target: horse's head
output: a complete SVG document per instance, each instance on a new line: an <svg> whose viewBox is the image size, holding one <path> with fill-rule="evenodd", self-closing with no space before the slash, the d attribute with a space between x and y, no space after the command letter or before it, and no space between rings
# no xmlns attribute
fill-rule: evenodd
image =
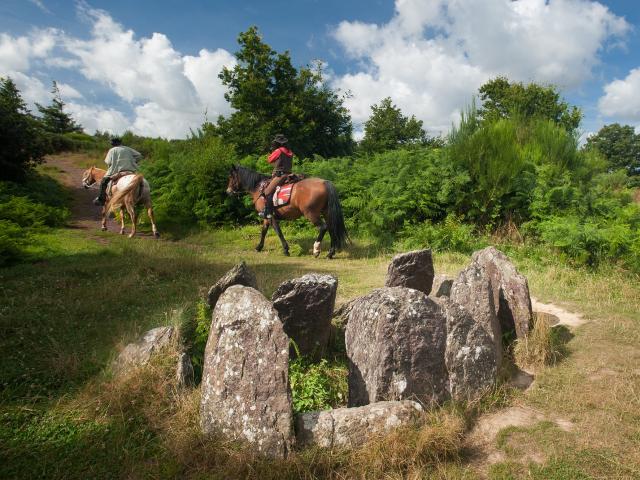
<svg viewBox="0 0 640 480"><path fill-rule="evenodd" d="M230 195L236 194L241 192L242 188L239 176L238 167L235 163L230 170L227 188L226 193Z"/></svg>
<svg viewBox="0 0 640 480"><path fill-rule="evenodd" d="M85 189L87 189L96 182L96 180L94 174L94 168L96 167L91 167L91 168L84 171L82 179L82 184Z"/></svg>

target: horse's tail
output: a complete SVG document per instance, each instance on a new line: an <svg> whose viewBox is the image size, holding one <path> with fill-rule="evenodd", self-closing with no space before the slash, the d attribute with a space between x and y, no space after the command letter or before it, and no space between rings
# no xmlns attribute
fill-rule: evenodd
<svg viewBox="0 0 640 480"><path fill-rule="evenodd" d="M134 194L135 190L139 189L137 196L140 196L142 191L143 187L144 178L142 174L135 174L134 177L128 185L124 189L116 191L116 193L109 200L106 205L106 211L108 212L110 208L120 205L123 201L127 195Z"/></svg>
<svg viewBox="0 0 640 480"><path fill-rule="evenodd" d="M332 243L332 246L338 249L342 249L350 240L345 224L341 206L337 192L333 183L329 181L324 181L328 195L327 220L328 228Z"/></svg>

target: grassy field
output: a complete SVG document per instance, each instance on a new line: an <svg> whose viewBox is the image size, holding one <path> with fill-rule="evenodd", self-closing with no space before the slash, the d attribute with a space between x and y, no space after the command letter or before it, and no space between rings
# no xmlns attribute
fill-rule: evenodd
<svg viewBox="0 0 640 480"><path fill-rule="evenodd" d="M312 233L287 231L293 257L282 257L277 239L271 234L262 253L253 252L259 233L257 226L190 234L168 240L126 239L110 233L68 228L42 234L37 261L0 270L0 478L474 478L485 476L502 479L640 478L640 284L636 276L609 266L594 272L565 265L549 252L520 248L508 249L521 271L528 276L532 293L541 301L552 302L583 314L590 321L573 332L565 359L540 371L532 388L524 394L499 392L478 408L450 405L428 415L422 428L399 432L354 452L311 450L299 452L285 462L267 463L240 446L200 437L197 426L197 392L170 392L166 380L167 363L160 359L139 377L118 382L109 376L108 365L120 347L149 328L174 322L175 312L197 301L226 270L244 259L256 273L261 291L269 297L280 282L310 272L331 273L339 278L338 304L382 285L390 254L380 253L362 241L333 260L311 258ZM500 462L490 465L462 438L480 412L498 408L506 402L531 407L551 418L562 417L572 426L565 430L546 420L524 428L510 427L499 433L494 448L503 454ZM455 273L469 261L463 254L435 253L436 273Z"/></svg>

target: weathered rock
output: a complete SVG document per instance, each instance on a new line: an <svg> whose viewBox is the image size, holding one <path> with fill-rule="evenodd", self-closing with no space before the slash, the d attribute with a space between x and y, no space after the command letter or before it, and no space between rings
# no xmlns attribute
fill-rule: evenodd
<svg viewBox="0 0 640 480"><path fill-rule="evenodd" d="M388 268L385 284L386 287L405 287L414 289L423 292L428 295L431 291L434 276L434 272L432 256L430 249L424 249L405 253L394 256Z"/></svg>
<svg viewBox="0 0 640 480"><path fill-rule="evenodd" d="M176 381L179 388L189 387L194 385L194 371L193 366L191 360L189 356L186 352L182 352L178 358L176 372Z"/></svg>
<svg viewBox="0 0 640 480"><path fill-rule="evenodd" d="M477 263L485 269L491 280L495 307L503 332L515 331L517 338L524 338L532 325L533 314L527 278L519 273L514 265L504 253L491 246L474 253L472 257L473 262Z"/></svg>
<svg viewBox="0 0 640 480"><path fill-rule="evenodd" d="M115 372L120 373L126 370L140 367L147 364L154 354L160 351L171 344L176 339L176 330L171 326L164 326L155 328L144 333L142 337L137 342L128 344L120 353L113 363L113 368Z"/></svg>
<svg viewBox="0 0 640 480"><path fill-rule="evenodd" d="M337 447L356 447L366 442L372 435L389 432L393 429L411 423L423 411L422 407L416 402L408 400L378 402L355 408L342 408L324 411L303 413L297 416L296 423L297 442L301 446L315 445L328 448Z"/></svg>
<svg viewBox="0 0 640 480"><path fill-rule="evenodd" d="M435 297L449 297L450 295L452 285L454 280L450 277L440 274L434 275L434 278L430 296Z"/></svg>
<svg viewBox="0 0 640 480"><path fill-rule="evenodd" d="M497 359L494 341L480 323L476 322L470 313L457 304L445 298L441 298L439 301L444 310L447 324L447 338L445 358L449 382L449 391L453 400L473 400L478 398L488 391L495 383L497 378Z"/></svg>
<svg viewBox="0 0 640 480"><path fill-rule="evenodd" d="M447 376L444 360L446 333L445 319L441 307L423 293L413 289L398 287L386 287L359 298L353 303L349 316L345 334L346 349L349 360L349 406L359 406L385 400L399 400L415 398L425 404L442 402L447 396Z"/></svg>
<svg viewBox="0 0 640 480"><path fill-rule="evenodd" d="M270 457L285 457L294 442L292 423L292 408L288 380L289 340L275 310L269 301L255 289L236 285L228 288L220 297L213 312L210 334L206 345L201 393L201 427L206 434L218 432L232 439L249 441L260 453Z"/></svg>
<svg viewBox="0 0 640 480"><path fill-rule="evenodd" d="M487 273L484 268L475 263L473 263L465 269L461 271L457 278L453 283L451 290L450 299L461 306L470 313L473 319L482 326L490 336L495 346L496 361L499 367L502 359L502 337L500 324L496 315L493 299L492 283Z"/></svg>
<svg viewBox="0 0 640 480"><path fill-rule="evenodd" d="M308 274L298 278L286 281L279 286L272 296L273 305L277 312L283 324L285 333L295 341L301 354L310 356L316 359L321 358L325 351L329 341L331 330L331 320L335 303L337 288L337 279L329 275Z"/></svg>
<svg viewBox="0 0 640 480"><path fill-rule="evenodd" d="M235 266L216 282L209 290L207 297L207 302L211 308L215 307L216 303L223 292L232 285L241 285L251 287L257 290L257 280L254 273L250 270L244 261Z"/></svg>

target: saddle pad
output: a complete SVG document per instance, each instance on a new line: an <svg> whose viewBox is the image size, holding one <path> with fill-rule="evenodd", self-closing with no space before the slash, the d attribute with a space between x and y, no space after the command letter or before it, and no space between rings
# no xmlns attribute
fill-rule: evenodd
<svg viewBox="0 0 640 480"><path fill-rule="evenodd" d="M292 189L294 184L285 184L287 185L277 187L273 197L273 206L280 206L288 204L290 200L291 194Z"/></svg>

